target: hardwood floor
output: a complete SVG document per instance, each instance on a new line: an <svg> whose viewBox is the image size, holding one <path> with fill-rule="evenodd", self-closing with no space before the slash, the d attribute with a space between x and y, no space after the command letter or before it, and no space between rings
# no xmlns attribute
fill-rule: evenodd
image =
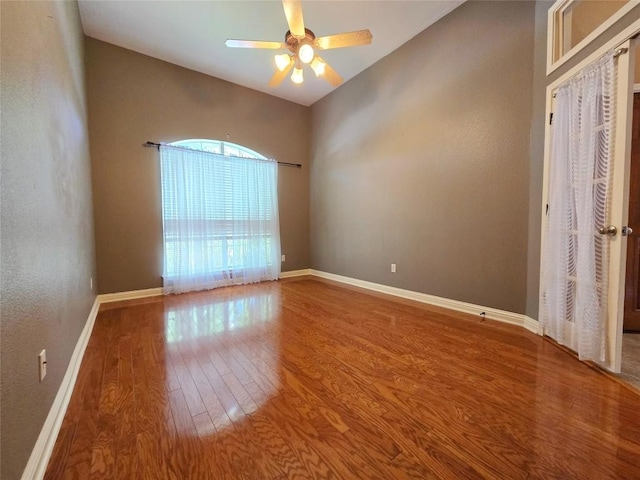
<svg viewBox="0 0 640 480"><path fill-rule="evenodd" d="M75 389L46 473L46 479L213 479L358 478L371 479L492 478L625 479L640 478L640 396L575 359L547 341L520 328L372 294L315 279L305 278L203 292L102 305L81 368Z"/></svg>

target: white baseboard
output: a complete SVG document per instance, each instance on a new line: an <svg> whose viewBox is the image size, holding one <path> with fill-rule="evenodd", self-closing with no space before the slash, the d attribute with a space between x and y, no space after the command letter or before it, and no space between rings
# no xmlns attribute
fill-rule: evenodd
<svg viewBox="0 0 640 480"><path fill-rule="evenodd" d="M464 302L398 288L334 274L311 269L310 274L316 276L370 290L424 303L474 315L479 315L484 311L486 318L520 326L538 334L538 322L532 318L523 315L489 307L481 306Z"/></svg>
<svg viewBox="0 0 640 480"><path fill-rule="evenodd" d="M84 327L79 337L71 357L69 364L57 393L24 471L21 480L39 480L43 478L66 412L75 384L84 353L86 348L98 313L100 302L98 297L96 297Z"/></svg>
<svg viewBox="0 0 640 480"><path fill-rule="evenodd" d="M540 325L538 321L528 316L524 316L524 328L525 328L530 331L539 335L542 335L542 330Z"/></svg>
<svg viewBox="0 0 640 480"><path fill-rule="evenodd" d="M98 296L99 303L105 303L118 301L135 299L144 298L163 295L163 287L158 287L156 288L151 288L147 289L130 291L113 293L107 294L102 294Z"/></svg>
<svg viewBox="0 0 640 480"><path fill-rule="evenodd" d="M280 277L281 279L302 276L311 275L311 269L300 269L302 270L297 270L291 271L281 272Z"/></svg>

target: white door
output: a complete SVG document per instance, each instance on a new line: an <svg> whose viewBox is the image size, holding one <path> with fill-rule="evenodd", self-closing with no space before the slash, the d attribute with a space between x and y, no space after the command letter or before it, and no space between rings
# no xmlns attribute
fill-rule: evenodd
<svg viewBox="0 0 640 480"><path fill-rule="evenodd" d="M627 40L616 53L616 103L612 111L614 116L613 155L610 162L607 213L603 218L602 211L594 217L602 219L602 241L607 243L603 256L602 273L607 274L608 286L602 298L606 317L604 332L604 357L598 360L607 368L615 372L620 372L626 248L626 237L621 234L626 223L628 211L628 194L633 90L634 52L633 40ZM560 261L553 262L548 259L564 259L563 255L556 255L554 248L548 245L545 236L548 224L552 225L547 215L551 198L557 206L553 193L549 195L549 188L557 192L559 182L555 182L558 173L557 164L552 164L551 120L547 126L545 148L545 172L543 188L543 221L541 289L540 311L541 319L548 324L543 332L574 348L579 343L574 336L584 318L581 307L576 307L577 287L558 290L556 301L562 307L555 313L548 306L554 302L549 300L549 265L562 265ZM589 65L583 65L562 77L547 89L547 110L552 118L555 107L554 91L572 76L586 69ZM576 284L583 281L575 276L575 265L571 265L562 272L563 277ZM574 320L549 326L548 318L568 318L573 316ZM555 224L567 233L568 223ZM562 242L573 242L573 235L567 235ZM569 296L573 297L566 301L566 306L561 305ZM570 204L573 200L569 199L564 202ZM564 285L560 280L556 283ZM601 238L596 238L597 244Z"/></svg>

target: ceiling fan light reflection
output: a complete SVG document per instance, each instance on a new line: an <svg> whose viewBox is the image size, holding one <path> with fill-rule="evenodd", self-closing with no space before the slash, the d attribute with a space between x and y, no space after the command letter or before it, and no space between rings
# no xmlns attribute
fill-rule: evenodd
<svg viewBox="0 0 640 480"><path fill-rule="evenodd" d="M302 68L296 67L295 67L291 76L291 80L295 83L300 85L303 81L303 73Z"/></svg>
<svg viewBox="0 0 640 480"><path fill-rule="evenodd" d="M275 59L276 67L277 67L279 71L284 71L289 64L291 60L291 58L288 54L284 53L286 54L275 55Z"/></svg>
<svg viewBox="0 0 640 480"><path fill-rule="evenodd" d="M312 46L308 44L304 44L299 48L298 53L298 55L300 59L300 61L307 64L312 61L315 55L314 51Z"/></svg>
<svg viewBox="0 0 640 480"><path fill-rule="evenodd" d="M315 72L316 76L320 76L324 74L325 70L325 62L319 60L316 56L310 65L314 72Z"/></svg>

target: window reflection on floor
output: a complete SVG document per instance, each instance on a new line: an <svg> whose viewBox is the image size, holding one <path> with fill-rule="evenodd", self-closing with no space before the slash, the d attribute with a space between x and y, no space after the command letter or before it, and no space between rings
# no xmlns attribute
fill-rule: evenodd
<svg viewBox="0 0 640 480"><path fill-rule="evenodd" d="M271 320L274 315L274 309L272 293L259 295L252 295L244 298L226 299L213 299L211 303L205 304L170 307L165 313L166 343L171 343L203 337L210 337L221 333L245 328Z"/></svg>
<svg viewBox="0 0 640 480"><path fill-rule="evenodd" d="M222 288L209 291L164 297L164 335L168 358L168 377L174 377L176 391L169 386L170 394L169 398L175 426L179 433L187 435L218 435L233 425L243 421L278 393L280 386L279 370L280 327L280 286L275 282L270 285L263 284ZM180 422L187 410L191 417L196 419L197 433L190 422Z"/></svg>

